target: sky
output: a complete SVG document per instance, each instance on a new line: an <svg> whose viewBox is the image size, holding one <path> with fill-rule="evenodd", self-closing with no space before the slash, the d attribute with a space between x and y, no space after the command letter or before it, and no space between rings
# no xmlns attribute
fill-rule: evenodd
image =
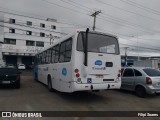
<svg viewBox="0 0 160 120"><path fill-rule="evenodd" d="M98 16L97 14L96 23L96 31L113 34L119 38L121 54L125 54L125 47L127 47L127 54L137 56L160 56L160 0L0 0L0 11L4 11L34 17L46 19L47 18L53 18L60 22L67 23L63 25L62 31L68 33L72 31L76 28L85 28L89 27L92 31L93 21L93 17L90 15L97 11L102 11ZM75 24L73 25L69 25L68 24Z"/></svg>

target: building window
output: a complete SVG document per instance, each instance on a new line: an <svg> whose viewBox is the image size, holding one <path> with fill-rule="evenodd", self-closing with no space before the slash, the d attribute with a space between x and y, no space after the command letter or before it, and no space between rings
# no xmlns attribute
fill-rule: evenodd
<svg viewBox="0 0 160 120"><path fill-rule="evenodd" d="M56 27L57 26L53 25L52 24L51 29L56 29Z"/></svg>
<svg viewBox="0 0 160 120"><path fill-rule="evenodd" d="M36 41L36 46L39 47L44 47L44 42L38 41Z"/></svg>
<svg viewBox="0 0 160 120"><path fill-rule="evenodd" d="M27 25L32 26L32 22L31 21L27 21Z"/></svg>
<svg viewBox="0 0 160 120"><path fill-rule="evenodd" d="M41 37L45 37L45 33L40 33L40 35Z"/></svg>
<svg viewBox="0 0 160 120"><path fill-rule="evenodd" d="M32 31L26 31L27 36L28 35L32 35Z"/></svg>
<svg viewBox="0 0 160 120"><path fill-rule="evenodd" d="M40 27L45 28L45 24L41 23L40 22Z"/></svg>
<svg viewBox="0 0 160 120"><path fill-rule="evenodd" d="M10 28L9 31L9 33L15 33L15 29Z"/></svg>
<svg viewBox="0 0 160 120"><path fill-rule="evenodd" d="M11 44L16 45L16 39L4 38L4 44Z"/></svg>
<svg viewBox="0 0 160 120"><path fill-rule="evenodd" d="M15 19L10 18L9 21L9 23L13 24L14 22L15 24Z"/></svg>
<svg viewBox="0 0 160 120"><path fill-rule="evenodd" d="M26 40L26 46L35 46L35 41Z"/></svg>

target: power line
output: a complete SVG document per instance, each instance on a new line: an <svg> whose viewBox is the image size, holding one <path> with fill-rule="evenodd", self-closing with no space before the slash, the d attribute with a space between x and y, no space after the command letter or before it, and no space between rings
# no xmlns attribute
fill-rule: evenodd
<svg viewBox="0 0 160 120"><path fill-rule="evenodd" d="M113 20L117 22L123 23L122 22L129 25L134 26L134 27L138 27L142 29L150 29L140 25L129 22L123 19L120 19L120 18L116 18L117 17L111 16L111 15L105 14L106 16L101 16L108 19L111 19L112 21L109 21L113 23ZM85 9L90 9L91 10L91 8L83 6ZM74 5L69 3L68 1L67 4ZM77 5L81 5L81 4L77 4ZM100 18L104 20L103 18ZM76 2L74 2L76 4ZM155 31L153 31L155 33ZM63 1L63 0L60 0ZM104 13L101 13L104 14ZM152 33L150 32L150 33ZM84 9L83 9L84 10ZM88 11L88 10L87 10ZM108 17L109 16L109 17ZM119 24L120 25L120 24ZM151 30L150 30L151 31ZM157 32L157 31L156 31Z"/></svg>
<svg viewBox="0 0 160 120"><path fill-rule="evenodd" d="M93 9L83 5L84 4L80 4L72 0L68 0L71 2L75 4L80 5L80 6L88 9L92 11Z"/></svg>
<svg viewBox="0 0 160 120"><path fill-rule="evenodd" d="M102 16L108 19L113 19L111 20L117 21L122 23L122 22L131 26L137 27L143 29L147 30L151 29L146 27L145 27L141 25L133 23L123 19L119 18L116 17L105 13L101 13L105 15L106 16ZM159 31L156 31L150 30L151 31L155 32L154 33Z"/></svg>
<svg viewBox="0 0 160 120"><path fill-rule="evenodd" d="M80 13L88 16L86 13L73 9L60 5L52 2L50 2L46 0L40 0L49 4L50 4L61 7L62 8L64 8L73 12L77 12L75 13L79 12Z"/></svg>
<svg viewBox="0 0 160 120"><path fill-rule="evenodd" d="M140 47L142 48L150 50L160 51L160 49L149 48L147 47ZM134 47L138 48L137 47L136 45L133 45L121 43L120 44L128 46Z"/></svg>
<svg viewBox="0 0 160 120"><path fill-rule="evenodd" d="M142 5L132 1L128 0L127 1L125 0L120 0L120 1L128 4L136 7L151 13L153 14L160 15L160 12L155 10Z"/></svg>
<svg viewBox="0 0 160 120"><path fill-rule="evenodd" d="M152 20L160 22L160 19L157 19L146 16L135 12L131 11L118 7L111 4L109 4L100 0L94 0L104 5L112 7L118 9L122 11L136 15L141 17L146 18L150 20Z"/></svg>
<svg viewBox="0 0 160 120"><path fill-rule="evenodd" d="M154 48L158 46L153 46L145 43L137 42L144 45L148 45L148 46L151 46L154 47ZM130 40L124 38L126 40L131 42L137 43L136 41ZM115 33L115 32L109 31L110 33L113 33L113 34L119 34L119 33ZM99 29L103 31L106 31L106 30L102 30L102 29L98 28ZM125 36L126 37L126 35L122 35L121 33L120 35ZM160 49L156 49L160 51ZM150 49L152 49L151 47ZM128 36L127 36L128 37ZM122 37L121 37L122 38ZM136 46L137 47L137 46Z"/></svg>
<svg viewBox="0 0 160 120"><path fill-rule="evenodd" d="M30 18L35 19L46 21L46 19L38 18L25 15L21 15L16 13L8 12L0 10L1 13L9 14L14 15L23 16L21 17L26 17ZM65 24L75 26L85 27L89 27L90 26L85 26L76 24L63 22L57 21L55 22L58 23ZM14 11L16 10L10 9L8 9ZM2 9L6 9L8 8L4 8ZM25 13L27 13L26 11ZM29 12L28 14L30 14ZM36 15L35 13L34 15ZM38 15L37 14L37 16L38 16Z"/></svg>
<svg viewBox="0 0 160 120"><path fill-rule="evenodd" d="M74 6L74 7L82 9L82 10L90 12L90 11L87 10L89 9L83 8L80 6L74 4L66 1L67 0L59 0L70 5Z"/></svg>
<svg viewBox="0 0 160 120"><path fill-rule="evenodd" d="M119 25L121 25L122 26L123 24L123 27L129 28L133 30L137 30L137 28L134 28L134 26L128 26L119 22L111 20L108 20L103 18L97 17L98 18L104 21L109 21L107 22L113 23ZM139 30L145 32L146 33L153 34L153 32L146 31L138 29Z"/></svg>

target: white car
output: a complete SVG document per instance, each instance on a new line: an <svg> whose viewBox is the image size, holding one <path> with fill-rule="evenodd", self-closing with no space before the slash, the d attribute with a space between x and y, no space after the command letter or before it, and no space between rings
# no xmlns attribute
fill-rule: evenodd
<svg viewBox="0 0 160 120"><path fill-rule="evenodd" d="M25 65L23 64L19 64L18 66L18 70L19 69L23 70L26 69Z"/></svg>
<svg viewBox="0 0 160 120"><path fill-rule="evenodd" d="M122 78L121 76L122 82L121 89L133 91L135 91L136 94L140 97L144 97L148 94L146 93L151 94L160 93L160 71L157 70L152 68L138 67L124 67L126 68L122 68Z"/></svg>

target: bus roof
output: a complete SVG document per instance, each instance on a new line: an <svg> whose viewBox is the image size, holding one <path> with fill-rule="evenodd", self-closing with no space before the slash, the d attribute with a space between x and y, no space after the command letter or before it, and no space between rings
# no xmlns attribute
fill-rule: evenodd
<svg viewBox="0 0 160 120"><path fill-rule="evenodd" d="M61 38L57 41L56 41L51 45L47 47L43 50L41 52L35 53L38 54L50 48L51 48L56 45L62 42L67 39L68 39L74 35L76 35L74 34L80 32L84 32L87 30L83 29L76 29L76 30L69 34L68 34L65 36ZM105 35L117 38L117 36L112 34L106 33L95 31L88 31L91 33L96 33Z"/></svg>

